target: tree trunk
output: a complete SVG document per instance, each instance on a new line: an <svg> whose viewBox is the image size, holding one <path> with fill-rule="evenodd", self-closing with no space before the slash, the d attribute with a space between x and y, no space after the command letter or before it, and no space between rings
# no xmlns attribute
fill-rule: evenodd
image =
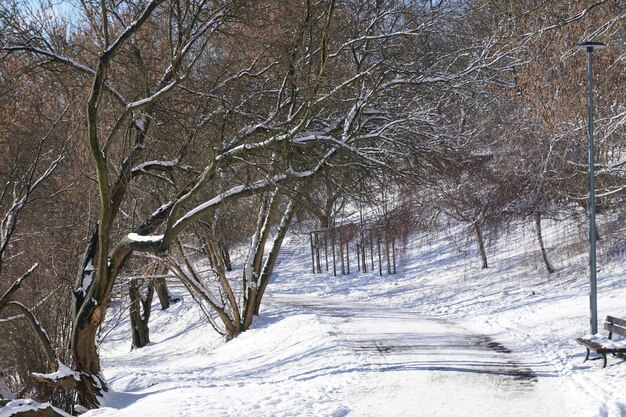
<svg viewBox="0 0 626 417"><path fill-rule="evenodd" d="M262 266L265 249L265 245L270 234L270 226L279 202L278 189L276 189L271 192L267 192L263 197L257 221L257 225L244 271L244 286L248 287L244 290L243 321L240 323L245 331L252 324L262 271ZM317 254L318 270L319 272L319 240L316 233L315 237Z"/></svg>
<svg viewBox="0 0 626 417"><path fill-rule="evenodd" d="M547 271L551 274L555 272L554 268L550 264L545 247L542 234L541 221L541 216L539 213L535 213L535 220L537 240L539 245L540 250L543 262L546 267Z"/></svg>
<svg viewBox="0 0 626 417"><path fill-rule="evenodd" d="M165 310L169 308L172 301L170 297L169 292L165 278L161 277L159 278L155 278L154 283L154 288L157 294L162 310Z"/></svg>
<svg viewBox="0 0 626 417"><path fill-rule="evenodd" d="M130 281L129 294L131 302L130 311L131 330L132 340L132 348L141 348L150 343L149 334L149 320L151 313L151 307L154 291L153 280L149 281L145 299L141 294L142 280L134 279Z"/></svg>
<svg viewBox="0 0 626 417"><path fill-rule="evenodd" d="M96 345L96 337L98 328L102 322L108 305L108 297L94 297L95 289L92 284L95 280L95 270L94 261L96 257L96 249L98 245L99 226L97 223L88 244L82 267L79 272L74 291L74 323L72 331L71 349L74 362L73 368L81 373L82 384L78 389L78 400L80 404L89 409L97 408L99 404L98 397L108 390L105 380L100 374L100 363Z"/></svg>
<svg viewBox="0 0 626 417"><path fill-rule="evenodd" d="M109 390L105 380L101 373L101 366L96 344L97 332L104 319L110 303L110 297L116 277L132 251L129 246L123 246L109 257L109 242L110 222L108 227L101 228L97 225L87 248L83 262L75 284L74 293L74 322L72 330L71 348L74 363L73 369L80 373L81 378L76 387L79 403L89 409L99 408L99 397ZM107 236L103 239L98 238L103 234ZM102 249L103 244L107 250Z"/></svg>
<svg viewBox="0 0 626 417"><path fill-rule="evenodd" d="M220 242L220 249L221 255L225 265L226 271L232 271L232 263L229 251L229 248L227 244L223 242Z"/></svg>
<svg viewBox="0 0 626 417"><path fill-rule="evenodd" d="M270 280L283 242L291 223L295 211L293 202L291 200L288 206L284 213L274 239L269 253L263 268L259 282L259 286L254 305L254 315L258 315L260 309L261 301Z"/></svg>
<svg viewBox="0 0 626 417"><path fill-rule="evenodd" d="M181 267L178 261L171 256L165 257L165 262L171 271L178 276L193 296L196 301L202 300L208 304L217 314L224 326L224 331L218 329L208 314L207 317L212 326L220 333L224 335L230 340L241 332L239 310L235 295L224 273L225 269L216 244L213 242L208 242L208 255L213 258L214 270L219 280L220 286L226 297L219 305L216 302L216 297L211 295L213 291L206 286L196 272L192 264L187 257L178 238L175 243L178 249L185 268ZM224 305L225 301L230 305L230 315Z"/></svg>
<svg viewBox="0 0 626 417"><path fill-rule="evenodd" d="M478 222L474 222L473 225L476 235L477 242L482 264L481 268L483 269L487 269L488 267L487 256L483 238L481 230L479 225Z"/></svg>

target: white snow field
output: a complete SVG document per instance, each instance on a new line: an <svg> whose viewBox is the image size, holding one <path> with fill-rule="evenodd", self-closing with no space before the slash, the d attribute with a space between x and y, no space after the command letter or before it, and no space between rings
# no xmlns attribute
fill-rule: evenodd
<svg viewBox="0 0 626 417"><path fill-rule="evenodd" d="M527 416L626 416L626 364L622 358L611 356L604 370L599 360L583 363L584 349L573 340L588 333L588 286L584 245L565 251L569 244L556 227L548 228L547 247L558 273L549 275L542 268L532 229L519 228L489 247L490 269L480 270L472 241L465 238L464 230L455 229L428 239L413 237L400 257L398 274L389 276L372 273L337 276L311 273L309 246L304 236L292 236L285 246L275 277L268 290L261 314L252 329L225 344L203 320L189 296L180 291L184 299L164 312L155 305L151 322L151 345L131 352L126 320L114 329L101 346L104 371L113 391L106 397L103 408L85 413L86 417L123 416ZM603 254L598 289L599 316L626 317L626 275L620 258L607 263Z"/></svg>

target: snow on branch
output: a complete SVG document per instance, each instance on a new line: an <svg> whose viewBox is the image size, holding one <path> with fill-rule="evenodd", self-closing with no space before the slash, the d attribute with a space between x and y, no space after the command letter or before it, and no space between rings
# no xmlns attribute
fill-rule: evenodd
<svg viewBox="0 0 626 417"><path fill-rule="evenodd" d="M31 373L32 376L37 382L44 383L51 386L61 386L71 388L75 388L81 380L81 374L78 372L73 370L57 359L57 371L50 373Z"/></svg>
<svg viewBox="0 0 626 417"><path fill-rule="evenodd" d="M169 173L175 168L179 168L180 170L188 172L193 170L193 167L186 165L181 165L179 159L173 159L175 160L161 161L157 160L147 161L140 164L131 169L131 176L135 177L141 174L144 174L159 178L171 184L172 184L172 180L166 176L158 173L160 172Z"/></svg>
<svg viewBox="0 0 626 417"><path fill-rule="evenodd" d="M150 96L134 102L129 103L126 107L126 111L131 111L136 110L142 107L146 107L152 103L157 99L170 91L181 81L182 81L183 77L175 79L159 90Z"/></svg>
<svg viewBox="0 0 626 417"><path fill-rule="evenodd" d="M274 187L278 184L292 180L310 177L319 171L328 159L336 152L337 148L332 148L318 163L313 169L305 171L296 171L289 169L284 173L280 174L251 183L235 186L189 211L178 219L174 224L173 229L175 234L179 232L196 219L202 216L214 207L234 198L239 198L261 192Z"/></svg>
<svg viewBox="0 0 626 417"><path fill-rule="evenodd" d="M163 236L164 235L148 236L144 235L140 235L136 233L128 233L128 238L131 243L134 242L158 242L162 240Z"/></svg>

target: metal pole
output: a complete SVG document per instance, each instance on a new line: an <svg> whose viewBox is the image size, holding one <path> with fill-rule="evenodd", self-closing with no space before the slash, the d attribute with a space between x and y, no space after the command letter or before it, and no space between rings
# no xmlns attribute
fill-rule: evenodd
<svg viewBox="0 0 626 417"><path fill-rule="evenodd" d="M594 165L595 161L594 154L593 125L593 88L592 65L592 59L593 47L587 47L588 61L588 128L589 150L589 258L590 280L590 326L592 335L597 333L597 287L596 264L596 237L595 214L595 196Z"/></svg>
<svg viewBox="0 0 626 417"><path fill-rule="evenodd" d="M588 66L588 129L589 151L589 256L590 288L590 329L592 334L596 334L598 321L597 314L597 288L596 265L596 236L595 213L596 209L595 202L594 165L595 161L594 154L593 127L593 99L592 54L594 49L601 49L607 46L599 42L588 41L576 44L576 49L587 50Z"/></svg>

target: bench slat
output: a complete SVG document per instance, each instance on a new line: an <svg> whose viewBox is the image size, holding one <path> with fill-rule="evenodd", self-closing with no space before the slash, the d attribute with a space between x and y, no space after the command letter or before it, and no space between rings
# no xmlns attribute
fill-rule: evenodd
<svg viewBox="0 0 626 417"><path fill-rule="evenodd" d="M626 328L626 319L622 319L607 315L605 321L617 325L621 327Z"/></svg>
<svg viewBox="0 0 626 417"><path fill-rule="evenodd" d="M626 336L626 329L622 327L614 325L609 323L605 323L604 328L606 330L615 334L621 335L622 336Z"/></svg>
<svg viewBox="0 0 626 417"><path fill-rule="evenodd" d="M622 336L626 336L626 320L621 319L610 316L607 316L604 325L604 329L608 331Z"/></svg>

